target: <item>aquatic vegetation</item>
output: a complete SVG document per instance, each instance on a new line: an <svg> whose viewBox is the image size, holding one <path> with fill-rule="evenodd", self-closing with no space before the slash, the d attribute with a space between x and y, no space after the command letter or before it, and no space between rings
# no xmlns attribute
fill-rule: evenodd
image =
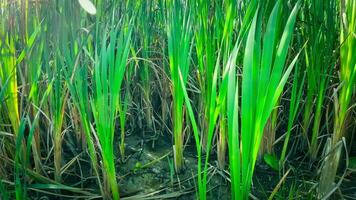
<svg viewBox="0 0 356 200"><path fill-rule="evenodd" d="M188 199L307 199L346 198L353 195L351 181L356 176L353 168L355 157L355 103L356 61L355 52L356 2L351 0L328 1L316 0L267 1L245 0L218 0L214 1L162 0L116 1L104 0L50 1L0 0L0 199L7 199Z"/></svg>

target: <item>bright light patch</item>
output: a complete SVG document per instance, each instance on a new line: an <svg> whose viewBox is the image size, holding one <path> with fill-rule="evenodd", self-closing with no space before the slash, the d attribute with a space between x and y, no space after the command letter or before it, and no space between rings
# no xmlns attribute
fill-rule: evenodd
<svg viewBox="0 0 356 200"><path fill-rule="evenodd" d="M78 0L79 3L82 8L88 13L92 15L95 15L96 13L96 9L93 3L89 0Z"/></svg>

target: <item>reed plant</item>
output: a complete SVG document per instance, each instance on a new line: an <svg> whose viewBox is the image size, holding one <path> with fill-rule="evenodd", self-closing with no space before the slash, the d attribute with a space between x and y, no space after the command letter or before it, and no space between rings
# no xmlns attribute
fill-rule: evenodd
<svg viewBox="0 0 356 200"><path fill-rule="evenodd" d="M356 2L349 0L344 0L340 2L341 21L340 24L341 33L340 31L340 58L341 62L340 69L340 81L341 87L338 99L337 114L335 118L334 127L334 132L333 143L335 143L341 138L346 136L347 118L350 112L350 107L352 104L354 99L352 99L355 91L356 73L356 59L355 55L356 47L356 40L355 36L356 32Z"/></svg>
<svg viewBox="0 0 356 200"><path fill-rule="evenodd" d="M213 132L217 130L217 157L219 167L223 170L225 163L225 159L227 147L227 113L226 109L227 83L227 74L226 67L228 64L234 45L233 41L236 40L236 43L240 43L243 39L257 7L258 1L252 1L248 3L239 4L234 0L229 1L198 1L195 6L195 10L196 20L195 24L197 29L195 36L197 61L198 65L196 71L200 91L199 100L200 119L203 151L210 155L211 151L207 151L213 136ZM235 8L240 12L237 13L245 13L245 15L236 15Z"/></svg>
<svg viewBox="0 0 356 200"><path fill-rule="evenodd" d="M355 55L356 47L356 1L342 0L339 7L341 19L340 20L340 65L339 74L340 84L337 89L334 89L334 102L335 112L333 133L327 144L325 146L325 156L323 164L321 167L320 184L318 188L318 197L326 199L335 191L334 183L341 156L341 147L345 142L342 141L344 137L347 137L348 118L350 117L350 112L354 102L353 96L355 96L356 72L356 59Z"/></svg>
<svg viewBox="0 0 356 200"><path fill-rule="evenodd" d="M234 37L233 33L234 27L233 23L236 15L234 11L237 7L237 3L235 0L223 1L217 1L213 2L204 0L202 1L198 1L195 5L195 13L196 19L195 26L196 30L195 37L195 44L198 66L196 71L199 87L201 94L199 97L199 109L201 113L200 123L202 132L203 150L206 151L209 141L209 132L214 130L215 128L219 128L219 131L217 145L217 154L220 168L224 168L227 145L226 111L225 104L226 90L217 91L217 99L213 99L213 93L214 72L216 67L221 67L224 69L230 53L233 47L232 41ZM210 120L210 113L215 111L217 107L211 107L213 101L219 108L219 119L217 123L214 119ZM225 81L220 78L221 74L217 74L218 79L216 84L219 85Z"/></svg>
<svg viewBox="0 0 356 200"><path fill-rule="evenodd" d="M226 110L227 113L223 113L227 118L226 125L229 125L229 113L229 108L227 103L229 103L229 95L233 92L228 88L230 87L229 76L230 69L234 68L242 41L241 39L248 27L248 23L250 23L253 16L250 14L253 13L257 6L256 2L249 4L246 10L248 14L242 21L241 29L239 33L240 34L233 49L231 51L227 51L224 55L224 65L223 69L220 68L221 58L221 52L218 53L215 62L211 76L211 85L206 85L209 89L209 97L210 101L208 107L208 111L207 122L203 121L199 129L197 122L187 91L185 84L181 85L187 107L187 111L194 134L194 137L196 145L198 160L198 173L197 177L198 187L198 191L197 198L204 200L207 198L208 178L207 179L208 173L207 171L209 163L210 151L212 146L212 142L215 130L217 126L217 121L222 112L221 111L224 105L227 105ZM229 151L234 148L230 142L237 138L228 136L229 140ZM227 21L224 25L225 31L229 30L229 24ZM207 152L204 163L203 160L202 153L203 151ZM228 39L226 33L224 32L224 39ZM180 71L181 81L183 83L183 77ZM229 156L230 160L234 158L230 153ZM203 134L202 132L206 127L207 131ZM225 130L230 134L232 130ZM236 121L237 119L237 112L236 114ZM236 98L236 103L238 102ZM237 129L234 129L235 132Z"/></svg>
<svg viewBox="0 0 356 200"><path fill-rule="evenodd" d="M90 104L89 97L89 93L88 89L89 85L88 81L86 77L88 77L88 69L83 65L88 62L88 60L85 62L84 60L83 64L80 64L71 63L70 66L77 68L72 70L72 74L66 74L66 82L75 106L79 113L80 121L85 137L88 148L89 155L91 160L92 166L97 177L100 188L102 187L99 174L99 169L97 154L96 156L95 142L92 135L90 126L91 118L91 110L89 106ZM80 58L79 54L77 58Z"/></svg>
<svg viewBox="0 0 356 200"><path fill-rule="evenodd" d="M347 167L352 150L347 151L347 145L352 144L347 136L352 129L355 104L356 66L355 50L356 14L356 3L352 0L327 1L317 0L270 1L226 0L207 1L167 0L113 1L108 0L48 1L0 0L0 163L0 199L21 199L49 197L121 199L119 194L130 199L171 197L185 193L183 199L196 189L196 199L204 200L216 197L216 191L227 186L215 182L224 180L231 189L230 199L247 199L252 195L262 198L252 187L252 181L260 178L261 173L255 173L259 156L263 156L268 165L284 174L268 198L292 198L305 194L303 190L309 182L299 180L307 177L318 183L314 192L308 192L307 196L323 199L329 198L338 188L344 193L344 187L335 187L335 180L347 180L336 176L340 162L345 161ZM137 190L140 194L130 197L131 191L123 187L121 192L118 187L134 180L136 174L145 173L139 163L132 171L128 168L146 154L147 137L136 133L155 133L159 149L167 147L167 132L172 133L174 164L168 159L168 172L161 171L163 180L169 179L171 184L152 193ZM320 174L309 176L320 163L303 161L304 155L309 155L312 161L322 160ZM183 180L192 170L195 188L185 190L191 179ZM191 151L187 151L187 169L184 164L184 153L186 149L196 148L196 156ZM146 169L156 162L173 153L169 150L164 156L145 165ZM296 176L302 175L291 182L286 180ZM334 112L329 110L333 102ZM152 170L155 174L159 167Z"/></svg>
<svg viewBox="0 0 356 200"><path fill-rule="evenodd" d="M320 124L323 117L324 111L323 105L325 104L327 92L332 74L332 70L335 64L336 59L333 52L337 42L336 28L337 24L336 12L336 2L329 2L317 0L318 1L305 1L305 8L302 16L306 23L308 24L302 28L302 34L304 39L307 44L304 50L305 56L305 62L307 74L307 86L303 120L304 137L307 137L311 128L310 145L310 155L313 160L317 157L318 149L318 138L320 131Z"/></svg>
<svg viewBox="0 0 356 200"><path fill-rule="evenodd" d="M196 4L196 12L197 18L196 22L197 30L195 35L196 51L198 64L197 75L200 89L201 93L199 102L201 103L200 108L203 114L201 121L202 137L203 146L204 150L206 150L208 130L209 124L210 107L211 101L215 101L215 99L211 99L212 95L211 92L212 92L214 68L217 62L217 53L219 42L220 42L219 37L215 37L215 28L221 28L210 22L215 19L216 15L210 15L210 9L212 6L215 10L216 5L212 5L212 2L206 1L198 1Z"/></svg>
<svg viewBox="0 0 356 200"><path fill-rule="evenodd" d="M175 166L176 171L179 172L182 168L184 163L183 156L183 148L184 138L183 125L184 111L183 107L184 103L184 97L182 93L182 84L186 86L188 79L190 58L192 38L192 25L191 16L189 12L188 2L182 2L178 0L172 0L166 2L167 9L166 24L169 63L170 69L170 75L172 83L173 113L173 131L174 145L173 147ZM180 82L179 75L180 70L183 78L183 82Z"/></svg>
<svg viewBox="0 0 356 200"><path fill-rule="evenodd" d="M106 31L102 32L98 32L97 41L98 46L95 52L95 61L93 73L94 93L91 102L94 117L96 132L100 149L103 165L104 174L114 200L119 199L119 191L116 176L114 146L114 136L116 124L116 118L119 110L119 106L120 91L125 73L130 47L131 32L132 28L127 24L123 23L110 27L108 34ZM109 42L107 45L107 39Z"/></svg>
<svg viewBox="0 0 356 200"><path fill-rule="evenodd" d="M43 63L44 45L45 45L44 28L43 20L41 20L42 14L38 12L33 12L33 10L39 9L40 5L27 5L25 4L23 9L28 10L24 13L27 13L25 20L26 28L24 35L26 43L34 39L32 48L28 50L25 58L24 59L25 64L23 68L24 69L22 73L25 74L25 78L29 86L27 91L28 95L28 103L31 104L30 117L34 122L36 117L37 109L40 105L41 94L43 95L41 86L42 85L38 83L43 80L41 76ZM33 125L35 130L33 141L31 146L33 153L33 159L36 171L40 173L42 167L41 158L41 135L39 125L38 121ZM33 36L29 35L29 32L37 32L37 36L33 39ZM31 15L31 10L35 17L28 17L28 15Z"/></svg>
<svg viewBox="0 0 356 200"><path fill-rule="evenodd" d="M6 21L6 17L16 16L16 6L20 6L24 7L24 4L18 4L7 5L6 10L1 14L5 17L1 19L0 34L0 80L2 87L2 94L5 100L5 106L0 106L2 112L8 116L4 115L1 120L6 120L7 117L10 122L12 129L8 131L13 134L16 142L17 138L17 134L19 133L20 119L20 107L19 102L22 102L17 94L21 91L18 87L18 74L21 74L21 66L26 66L24 62L25 58L29 55L34 45L36 39L40 30L38 26L34 26L34 29L30 31L26 30L26 34L24 39L21 38L22 35L15 33L16 27L14 22L23 22L14 18L9 21ZM22 42L23 48L21 49L16 45ZM36 166L38 166L39 159L35 157ZM25 156L26 152L22 150L23 156ZM25 16L25 22L27 22L27 16ZM23 146L26 145L23 140ZM8 144L5 146L12 146Z"/></svg>
<svg viewBox="0 0 356 200"><path fill-rule="evenodd" d="M294 58L288 67L284 71L284 67L299 7L299 2L295 5L288 19L284 29L280 38L276 34L278 33L275 27L277 21L280 16L279 11L280 2L277 2L270 15L262 41L263 45L261 46L261 41L262 33L261 26L262 22L260 9L256 11L248 33L244 55L242 80L241 113L241 125L238 124L238 88L235 82L235 69L231 68L230 70L228 106L229 138L231 145L229 145L230 167L232 184L232 199L247 199L250 191L252 178L257 157L259 147L263 134L264 127L282 92L285 84L297 60L298 55ZM241 127L241 136L239 136L238 127Z"/></svg>
<svg viewBox="0 0 356 200"><path fill-rule="evenodd" d="M90 85L89 81L90 81L89 77L93 58L91 55L94 55L94 51L92 42L93 38L92 34L82 31L78 31L80 27L80 21L76 20L72 20L64 24L64 30L68 30L62 36L62 42L59 48L60 60L63 67L65 82L68 88L69 93L73 103L79 114L80 124L84 135L84 139L87 145L88 151L93 169L98 181L99 186L103 196L104 194L100 178L97 154L95 147L95 141L91 131L92 113L90 107L90 93L89 89ZM74 19L80 19L80 15L78 12L78 16ZM66 12L70 12L69 8Z"/></svg>
<svg viewBox="0 0 356 200"><path fill-rule="evenodd" d="M52 12L48 11L48 12L44 14L48 17L46 23L45 21L46 26L44 34L45 34L46 40L51 41L54 45L44 45L44 52L53 52L53 54L44 54L43 61L44 59L44 72L48 75L48 79L47 86L52 85L51 90L48 101L48 110L51 120L50 129L53 137L54 177L57 182L61 182L62 149L63 128L65 109L66 99L66 86L64 82L63 66L60 59L61 55L60 56L59 50L61 42L61 34L64 34L63 29L59 28L63 26L66 19L64 12L66 6L66 2L56 2L47 6Z"/></svg>
<svg viewBox="0 0 356 200"><path fill-rule="evenodd" d="M227 10L227 21L223 24L224 30L218 43L221 49L226 51L219 51L216 57L207 58L206 57L213 48L210 40L213 34L218 34L209 29L212 27L204 27L209 20L207 11L209 6L208 2L202 1L198 7L205 8L199 11L198 17L199 28L198 34L196 36L197 46L200 41L201 47L196 47L200 68L198 71L198 79L201 78L200 83L200 87L208 94L203 94L204 98L209 99L209 105L204 101L205 110L203 119L199 129L197 122L187 91L185 84L181 84L187 108L187 112L193 129L197 152L198 160L198 181L198 199L207 199L208 175L207 169L208 169L210 153L213 138L219 116L222 118L227 117L227 111L222 111L226 105L228 93L228 75L229 69L235 67L235 64L242 41L241 39L247 29L248 25L252 18L251 12L252 14L257 6L256 2L249 4L247 11L248 15L243 20L240 32L240 36L237 40L235 47L230 52L231 44L231 39L228 32L232 30L232 21L228 19L232 16L233 3L229 1L226 6ZM220 168L224 162L221 156L225 156L222 152L218 150L220 154ZM211 59L212 69L203 68L209 66L206 60ZM203 163L202 152L207 152L205 159ZM184 81L181 71L180 73L181 83L185 82ZM207 81L208 78L210 83L206 83L201 80ZM205 74L199 74L201 69ZM227 125L223 123L221 127ZM220 140L222 134L220 130ZM221 48L224 44L225 49ZM211 56L215 56L215 54L211 54ZM221 70L221 62L223 67ZM221 145L218 149L222 147Z"/></svg>
<svg viewBox="0 0 356 200"><path fill-rule="evenodd" d="M38 151L34 150L33 145L36 142L35 137L35 132L37 128L38 123L40 114L40 109L34 115L32 122L28 114L24 114L21 118L20 122L19 131L16 136L15 147L14 169L15 173L14 175L15 191L15 195L16 199L28 199L28 191L27 186L28 188L29 183L27 179L30 163L31 155L31 147L32 149L32 156L37 156ZM43 107L43 106L51 92L51 85L44 92L42 97L39 100L39 108ZM40 173L38 170L35 174ZM28 113L29 109L26 113Z"/></svg>

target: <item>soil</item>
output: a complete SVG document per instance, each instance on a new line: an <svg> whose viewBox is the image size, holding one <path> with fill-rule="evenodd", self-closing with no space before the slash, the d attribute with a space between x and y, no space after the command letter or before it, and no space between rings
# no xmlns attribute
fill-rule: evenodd
<svg viewBox="0 0 356 200"><path fill-rule="evenodd" d="M170 142L163 138L150 141L145 141L145 144L142 148L142 139L136 136L131 136L126 139L127 144L126 146L128 157L120 167L120 173L121 177L120 186L120 194L128 199L182 199L191 200L196 199L196 190L197 159L192 148L187 147L185 152L184 163L184 169L178 174L174 173L172 151ZM208 174L210 188L208 188L208 199L229 199L230 193L229 185L224 172L212 166L209 169L209 176ZM145 198L144 198L145 194L151 194Z"/></svg>

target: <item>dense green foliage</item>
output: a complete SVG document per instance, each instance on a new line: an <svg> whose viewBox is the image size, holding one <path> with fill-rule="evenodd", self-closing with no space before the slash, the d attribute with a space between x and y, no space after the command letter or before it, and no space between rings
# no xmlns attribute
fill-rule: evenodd
<svg viewBox="0 0 356 200"><path fill-rule="evenodd" d="M34 199L39 198L74 199L164 199L169 198L206 200L219 198L240 199L310 199L345 198L355 176L354 162L356 155L355 135L356 125L356 0L293 0L289 1L275 0L214 0L136 0L115 1L103 0L0 0L0 199ZM151 172L165 184L157 186L146 179L145 172ZM142 155L152 159L144 164L139 163ZM132 183L135 187L131 192L121 188ZM135 184L132 177L145 177ZM161 170L162 166L167 166L168 172ZM261 184L260 180L267 181L272 184Z"/></svg>

